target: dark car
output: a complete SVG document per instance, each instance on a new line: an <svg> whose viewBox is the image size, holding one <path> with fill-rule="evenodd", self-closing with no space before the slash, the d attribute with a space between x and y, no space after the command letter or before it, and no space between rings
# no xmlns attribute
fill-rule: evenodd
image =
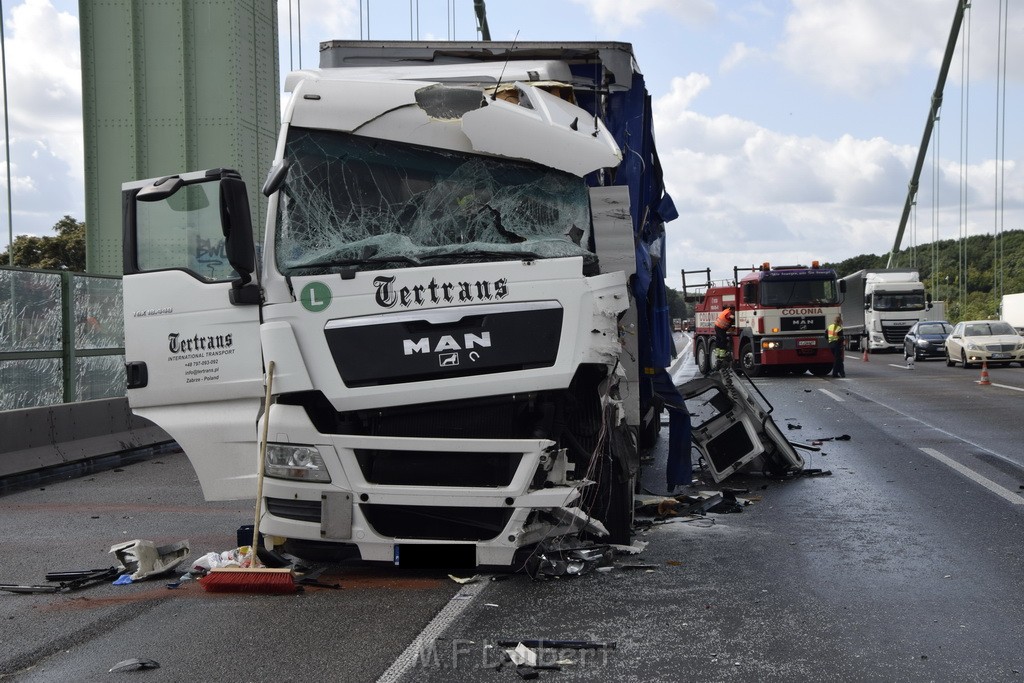
<svg viewBox="0 0 1024 683"><path fill-rule="evenodd" d="M944 342L953 329L951 324L946 321L922 321L913 325L904 337L904 356L908 358L912 357L916 360L932 357L945 357Z"/></svg>

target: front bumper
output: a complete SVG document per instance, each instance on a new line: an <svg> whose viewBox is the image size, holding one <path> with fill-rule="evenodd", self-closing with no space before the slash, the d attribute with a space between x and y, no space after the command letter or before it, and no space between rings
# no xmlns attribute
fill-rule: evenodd
<svg viewBox="0 0 1024 683"><path fill-rule="evenodd" d="M510 565L518 548L537 543L549 534L566 532L553 517L542 519L541 512L563 509L579 497L581 482L537 487L539 469L564 467L564 454L553 451L554 443L544 439L471 439L382 437L323 434L316 431L302 407L277 404L271 407L272 441L317 446L332 480L327 484L266 477L263 490L267 506L259 524L263 534L295 539L355 544L363 560L391 562L396 560L396 546L419 545L474 545L476 565ZM382 469L373 467L374 454L401 454L399 459L408 464L429 462L431 458L443 459L447 467L437 467L428 483L412 483L419 476L409 471L431 471L430 466ZM457 467L451 467L461 459L488 459L498 462L496 477L467 481Z"/></svg>

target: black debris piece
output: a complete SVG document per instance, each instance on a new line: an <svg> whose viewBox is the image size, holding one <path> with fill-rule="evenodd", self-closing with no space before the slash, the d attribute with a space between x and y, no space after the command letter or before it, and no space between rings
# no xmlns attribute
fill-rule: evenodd
<svg viewBox="0 0 1024 683"><path fill-rule="evenodd" d="M116 566L103 569L60 571L47 573L44 578L52 584L33 585L0 584L0 590L15 593L31 594L50 593L63 593L77 590L113 580L121 573L122 569Z"/></svg>
<svg viewBox="0 0 1024 683"><path fill-rule="evenodd" d="M120 661L112 667L108 672L125 671L132 671L154 669L160 668L160 664L154 660L134 658Z"/></svg>
<svg viewBox="0 0 1024 683"><path fill-rule="evenodd" d="M520 639L518 640L501 640L497 642L500 647L515 647L521 644L526 647L538 649L616 649L617 645L616 641L563 640L555 639Z"/></svg>

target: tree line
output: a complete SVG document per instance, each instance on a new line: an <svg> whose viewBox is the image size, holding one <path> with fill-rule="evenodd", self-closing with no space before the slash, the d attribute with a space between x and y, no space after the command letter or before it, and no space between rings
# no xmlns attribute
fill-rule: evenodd
<svg viewBox="0 0 1024 683"><path fill-rule="evenodd" d="M985 319L998 317L1001 295L1024 292L1024 230L1007 230L998 239L992 234L968 236L965 240L951 239L909 247L898 252L894 261L894 267L917 269L927 291L935 301L946 301L946 316L952 322L967 319ZM885 268L889 255L864 254L826 265L835 269L840 277L868 268ZM960 269L961 255L966 263L966 270L963 274ZM960 289L966 289L966 295L961 302Z"/></svg>
<svg viewBox="0 0 1024 683"><path fill-rule="evenodd" d="M17 235L9 247L0 253L0 266L12 266L10 255L13 250L13 266L22 268L56 270L66 270L74 272L84 272L86 267L86 224L75 219L69 215L65 215L51 228L56 232L56 236Z"/></svg>

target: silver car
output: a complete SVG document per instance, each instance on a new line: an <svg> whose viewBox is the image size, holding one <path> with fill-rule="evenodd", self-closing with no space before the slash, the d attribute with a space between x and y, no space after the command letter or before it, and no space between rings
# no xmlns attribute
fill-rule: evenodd
<svg viewBox="0 0 1024 683"><path fill-rule="evenodd" d="M965 369L984 362L991 365L998 364L1007 365L1012 362L1018 362L1024 368L1024 338L1006 321L976 320L959 322L945 341L946 366L952 366L959 362Z"/></svg>

